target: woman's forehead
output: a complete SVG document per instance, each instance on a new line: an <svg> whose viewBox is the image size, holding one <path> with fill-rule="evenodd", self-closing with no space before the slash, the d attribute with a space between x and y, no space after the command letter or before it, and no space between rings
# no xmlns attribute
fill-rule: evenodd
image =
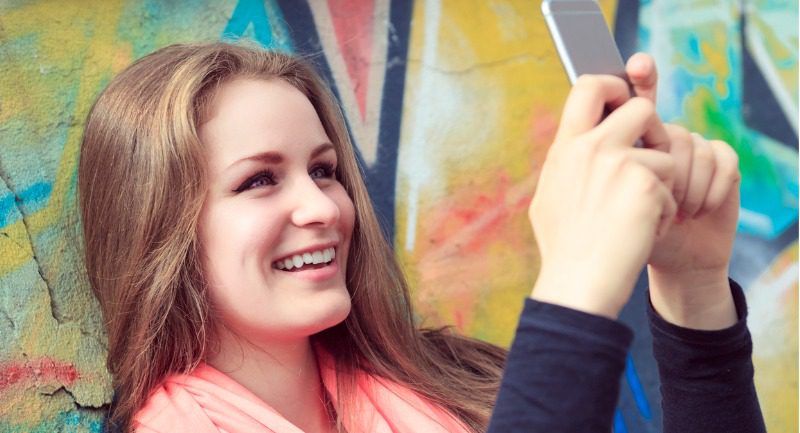
<svg viewBox="0 0 800 433"><path fill-rule="evenodd" d="M306 96L287 82L277 79L268 80L258 79L237 79L221 85L211 102L208 120L202 124L199 131L201 140L212 158L214 165L228 166L243 158L256 154L272 151L282 153L301 150L305 147L315 147L330 140L327 135L314 108Z"/></svg>

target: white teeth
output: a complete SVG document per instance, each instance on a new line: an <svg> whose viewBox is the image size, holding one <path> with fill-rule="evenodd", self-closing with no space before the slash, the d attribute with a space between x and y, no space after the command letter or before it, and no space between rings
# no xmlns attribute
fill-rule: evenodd
<svg viewBox="0 0 800 433"><path fill-rule="evenodd" d="M294 268L300 268L307 264L319 264L331 262L335 257L335 248L331 247L326 249L312 252L307 252L300 255L295 255L275 262L274 267L280 270L291 270Z"/></svg>

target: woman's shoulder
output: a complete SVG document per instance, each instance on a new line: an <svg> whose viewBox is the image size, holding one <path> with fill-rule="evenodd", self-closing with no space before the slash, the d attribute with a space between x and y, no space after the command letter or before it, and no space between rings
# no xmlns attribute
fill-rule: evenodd
<svg viewBox="0 0 800 433"><path fill-rule="evenodd" d="M284 426L290 425L283 417L243 386L224 373L205 363L201 363L189 373L171 375L152 391L145 404L133 418L136 433L216 433L223 431L231 433L248 432L265 432L265 426L271 425Z"/></svg>
<svg viewBox="0 0 800 433"><path fill-rule="evenodd" d="M166 432L187 433L202 433L218 431L209 417L204 406L215 393L214 389L218 387L224 387L230 379L220 372L205 364L201 364L189 373L178 373L170 375L155 388L151 392L143 407L136 413L133 419L136 433Z"/></svg>

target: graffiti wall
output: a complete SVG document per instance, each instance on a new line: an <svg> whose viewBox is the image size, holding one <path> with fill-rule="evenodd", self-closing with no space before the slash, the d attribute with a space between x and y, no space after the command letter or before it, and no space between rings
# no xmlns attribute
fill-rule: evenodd
<svg viewBox="0 0 800 433"><path fill-rule="evenodd" d="M568 85L535 2L524 0L347 0L103 1L22 1L0 2L0 432L99 432L112 392L104 365L105 345L100 313L80 270L80 235L76 207L76 165L83 123L91 104L111 77L134 60L158 48L177 42L245 38L269 47L311 55L341 101L377 209L413 287L420 322L425 325L453 324L465 333L502 345L509 345L524 297L530 292L538 271L538 255L525 213L547 148L553 136ZM731 274L746 287L755 348L756 384L770 432L797 431L798 157L798 43L797 2L774 0L710 1L600 1L625 57L638 49L655 55L660 73L658 110L662 117L707 135L728 140L739 153L743 175L741 218ZM660 432L658 385L644 314L644 285L642 280L621 318L637 332L626 370L614 428L615 432Z"/></svg>

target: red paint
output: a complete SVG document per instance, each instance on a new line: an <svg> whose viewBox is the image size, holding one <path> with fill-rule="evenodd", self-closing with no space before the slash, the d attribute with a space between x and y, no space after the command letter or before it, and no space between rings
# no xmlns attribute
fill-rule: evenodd
<svg viewBox="0 0 800 433"><path fill-rule="evenodd" d="M526 238L515 231L509 231L509 224L524 216L533 194L537 175L532 175L522 181L514 182L508 174L501 172L495 175L495 180L490 192L476 194L473 190L478 187L463 188L447 199L442 201L428 213L425 231L428 246L422 254L428 260L435 262L438 258L458 253L483 253L486 247L501 238L514 243Z"/></svg>
<svg viewBox="0 0 800 433"><path fill-rule="evenodd" d="M366 100L369 76L369 66L372 61L373 18L374 10L374 0L328 0L328 6L338 46L347 67L348 74L351 81L362 120L365 120L366 112Z"/></svg>
<svg viewBox="0 0 800 433"><path fill-rule="evenodd" d="M31 382L38 384L55 382L67 386L72 385L80 376L72 363L59 362L46 357L22 362L13 362L4 364L0 364L0 392L16 384L23 382Z"/></svg>

